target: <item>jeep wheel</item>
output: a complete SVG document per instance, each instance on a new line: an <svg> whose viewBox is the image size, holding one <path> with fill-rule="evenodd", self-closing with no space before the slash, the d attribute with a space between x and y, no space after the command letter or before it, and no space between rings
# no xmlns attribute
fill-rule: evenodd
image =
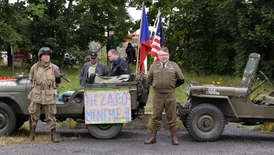
<svg viewBox="0 0 274 155"><path fill-rule="evenodd" d="M189 114L187 118L186 125L187 130L189 133L195 140L200 141L214 141L218 139L221 135L224 129L225 125L225 120L223 115L219 108L213 105L209 104L200 104L192 109Z"/></svg>
<svg viewBox="0 0 274 155"><path fill-rule="evenodd" d="M99 124L97 125L86 125L89 132L94 138L101 139L109 139L113 138L119 134L121 130L123 125L121 124Z"/></svg>
<svg viewBox="0 0 274 155"><path fill-rule="evenodd" d="M16 123L16 117L15 113L11 107L6 104L2 102L0 102L0 135L9 135L14 131Z"/></svg>

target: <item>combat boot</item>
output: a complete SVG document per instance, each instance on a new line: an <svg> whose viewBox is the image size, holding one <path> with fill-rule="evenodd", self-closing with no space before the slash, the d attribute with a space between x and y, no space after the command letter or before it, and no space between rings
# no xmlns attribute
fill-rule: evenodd
<svg viewBox="0 0 274 155"><path fill-rule="evenodd" d="M29 137L30 141L34 141L35 139L35 132L36 126L32 126L32 120L30 117L29 122L30 136Z"/></svg>
<svg viewBox="0 0 274 155"><path fill-rule="evenodd" d="M56 128L55 126L52 130L51 128L51 140L55 143L59 143L59 140L57 139Z"/></svg>
<svg viewBox="0 0 274 155"><path fill-rule="evenodd" d="M179 143L177 137L176 131L176 127L173 127L169 130L171 131L172 139L172 144L175 145L179 145Z"/></svg>
<svg viewBox="0 0 274 155"><path fill-rule="evenodd" d="M152 128L151 133L151 135L149 139L144 142L144 144L151 144L156 143L156 139L157 131L159 131L155 128Z"/></svg>

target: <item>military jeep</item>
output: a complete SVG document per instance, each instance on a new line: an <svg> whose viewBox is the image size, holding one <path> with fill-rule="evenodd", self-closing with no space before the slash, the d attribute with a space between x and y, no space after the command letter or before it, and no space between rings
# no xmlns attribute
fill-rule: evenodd
<svg viewBox="0 0 274 155"><path fill-rule="evenodd" d="M70 118L76 121L85 122L87 129L92 136L99 139L107 139L114 138L121 130L124 123L128 123L130 122L144 112L144 107L147 100L147 95L140 93L138 88L142 82L145 82L145 78L141 74L132 75L125 79L123 76L111 77L98 77L97 75L93 75L89 82L84 89L80 89L75 91L66 92L60 95L56 103L57 111L56 118L59 122L64 121ZM9 135L23 125L25 121L28 121L29 115L28 109L30 101L27 97L31 89L31 84L28 76L22 74L17 76L0 78L0 135ZM44 110L41 108L41 121L45 122ZM143 88L142 92L148 93L148 88L140 87ZM97 78L99 82L95 82Z"/></svg>
<svg viewBox="0 0 274 155"><path fill-rule="evenodd" d="M179 104L177 106L178 111L177 112L190 135L197 141L215 141L220 137L224 129L226 123L231 122L243 123L245 125L251 125L260 124L264 122L274 122L274 94L273 92L268 95L261 95L259 99L255 99L256 97L251 98L251 94L254 92L267 81L273 88L274 85L270 79L261 71L259 71L264 79L253 89L253 82L254 82L260 59L260 55L256 53L250 53L243 75L241 82L237 85L233 86L207 85L200 85L196 82L191 84L185 89L189 99L185 105Z"/></svg>

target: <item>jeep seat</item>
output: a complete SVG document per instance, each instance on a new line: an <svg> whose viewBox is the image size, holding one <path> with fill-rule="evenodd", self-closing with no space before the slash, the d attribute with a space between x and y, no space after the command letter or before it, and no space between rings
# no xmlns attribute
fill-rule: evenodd
<svg viewBox="0 0 274 155"><path fill-rule="evenodd" d="M60 104L68 101L71 96L73 95L74 91L68 91L63 93L58 96L58 102L57 100L58 104Z"/></svg>
<svg viewBox="0 0 274 155"><path fill-rule="evenodd" d="M260 101L261 99L263 103L267 105L271 105L269 104L274 105L274 96L270 96L262 95L260 97Z"/></svg>

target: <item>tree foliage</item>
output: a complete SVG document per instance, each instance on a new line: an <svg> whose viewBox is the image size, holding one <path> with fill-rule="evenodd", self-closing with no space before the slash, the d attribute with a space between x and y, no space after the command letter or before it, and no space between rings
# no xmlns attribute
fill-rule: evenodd
<svg viewBox="0 0 274 155"><path fill-rule="evenodd" d="M48 46L52 48L54 52L53 57L56 61L57 64L62 66L64 60L63 58L65 53L68 52L73 54L77 54L77 51L88 51L88 46L90 41L96 41L102 43L107 42L108 38L105 34L109 31L113 31L115 35L114 34L112 39L115 46L123 42L128 33L128 31L133 23L129 19L130 17L126 10L126 0L116 0L112 1L102 0L98 1L94 0L54 0L56 1L48 0L27 0L24 2L16 2L13 4L6 2L1 2L6 5L1 5L0 10L4 10L1 15L3 21L7 20L8 22L4 23L3 30L0 27L0 31L5 33L0 34L0 39L3 38L1 41L6 43L5 48L8 49L12 43L16 44L21 46L22 36L23 36L32 54L37 57L38 49L44 46ZM19 13L15 12L18 10L12 6L17 6L21 5L19 10L23 10ZM27 33L20 33L20 27L24 27ZM29 22L22 24L21 19L25 19ZM10 16L15 16L20 14L20 18L16 17L10 19ZM82 55L82 61L88 52ZM15 20L18 24L11 25Z"/></svg>
<svg viewBox="0 0 274 155"><path fill-rule="evenodd" d="M159 1L146 0L145 2L149 8L148 15L152 26L158 10L161 10L164 19L165 45L171 50L171 59L179 63L186 71L202 74L214 74L241 75L248 55L253 52L259 53L262 57L261 66L262 70L267 71L271 77L273 62L273 25L273 12L274 2L265 0L261 1L257 0L238 0L234 1L214 0L157 0ZM131 5L135 5L139 7L141 0L131 0Z"/></svg>
<svg viewBox="0 0 274 155"><path fill-rule="evenodd" d="M176 61L181 67L189 72L201 74L214 74L241 75L248 55L253 52L261 53L261 69L271 76L273 72L274 24L274 1L262 0L237 0L233 1L217 0L160 0L156 1L150 0L83 0L27 0L23 2L15 3L11 4L7 1L0 1L0 16L1 20L0 25L0 41L2 48L7 49L14 43L19 47L29 48L32 53L36 54L39 48L43 46L48 46L53 47L55 58L63 65L63 56L65 52L81 55L84 57L88 51L88 44L91 40L99 42L103 45L108 41L107 47L115 47L123 42L128 32L134 31L140 27L140 21L132 22L126 8L130 6L140 10L143 1L148 8L147 13L150 26L154 25L157 14L159 10L162 12L164 29L165 45L171 52L171 60ZM113 36L106 32L114 32Z"/></svg>

